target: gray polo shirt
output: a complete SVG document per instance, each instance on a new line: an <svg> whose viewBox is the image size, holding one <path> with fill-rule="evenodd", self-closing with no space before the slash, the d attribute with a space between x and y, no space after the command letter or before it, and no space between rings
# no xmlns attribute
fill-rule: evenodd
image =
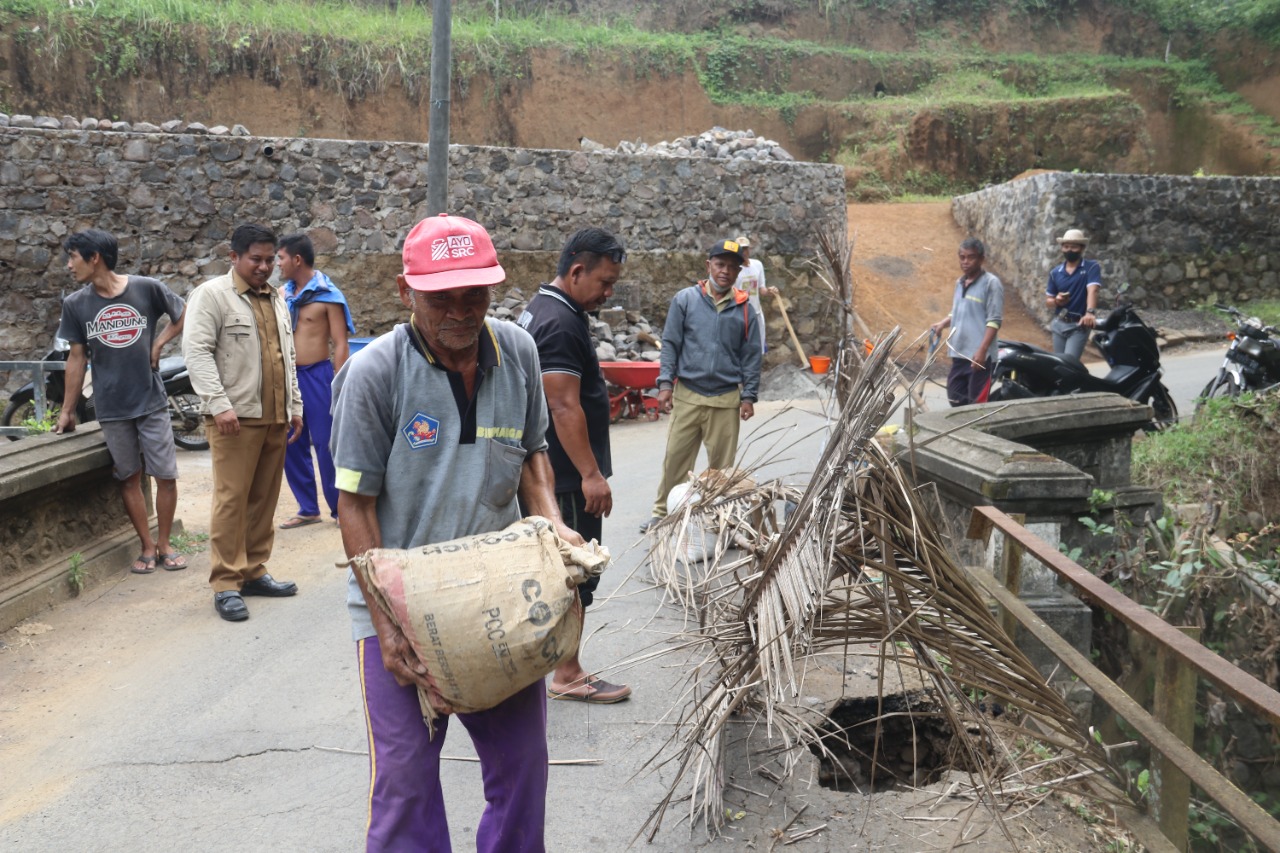
<svg viewBox="0 0 1280 853"><path fill-rule="evenodd" d="M513 323L489 320L482 332L478 383L470 400L458 390L461 377L444 369L405 323L373 341L346 362L333 383L333 424L331 442L338 490L375 497L382 547L406 549L503 528L521 518L515 496L527 454L546 450L548 416L534 339ZM376 635L354 573L349 574L347 602L355 641Z"/></svg>
<svg viewBox="0 0 1280 853"><path fill-rule="evenodd" d="M951 334L948 340L948 352L954 358L971 359L976 352L988 327L999 329L1003 319L1003 287L997 276L985 271L966 289L963 275L956 281L951 317ZM992 365L996 356L996 339L992 338L987 357L987 365Z"/></svg>

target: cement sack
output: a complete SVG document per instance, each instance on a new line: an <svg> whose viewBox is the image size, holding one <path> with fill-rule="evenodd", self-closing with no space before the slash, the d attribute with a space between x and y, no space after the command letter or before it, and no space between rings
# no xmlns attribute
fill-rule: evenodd
<svg viewBox="0 0 1280 853"><path fill-rule="evenodd" d="M584 549L564 542L546 518L528 517L503 530L407 550L373 549L351 561L380 609L402 630L443 697L458 712L479 712L493 707L544 676L577 650L582 626L580 612L574 607L577 585L602 572L609 559L608 551L592 542ZM420 688L420 704L428 722L437 716Z"/></svg>

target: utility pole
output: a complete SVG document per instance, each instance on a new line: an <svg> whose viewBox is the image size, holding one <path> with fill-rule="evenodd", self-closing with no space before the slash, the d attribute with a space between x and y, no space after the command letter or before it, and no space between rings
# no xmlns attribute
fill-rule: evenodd
<svg viewBox="0 0 1280 853"><path fill-rule="evenodd" d="M432 38L428 152L428 178L427 213L432 216L447 211L448 199L448 173L450 125L451 61L451 0L432 0Z"/></svg>

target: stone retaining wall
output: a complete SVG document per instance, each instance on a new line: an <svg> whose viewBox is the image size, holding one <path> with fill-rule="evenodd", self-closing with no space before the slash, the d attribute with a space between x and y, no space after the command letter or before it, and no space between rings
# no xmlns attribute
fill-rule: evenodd
<svg viewBox="0 0 1280 853"><path fill-rule="evenodd" d="M1054 240L1070 227L1080 228L1091 238L1086 256L1100 260L1104 276L1104 304L1112 303L1121 285L1128 283L1127 296L1140 306L1155 308L1183 308L1214 301L1231 303L1280 296L1280 232L1275 223L1280 204L1280 178L1249 178L1080 174L1056 172L1037 175L955 198L952 209L958 224L988 245L988 266L1002 278L1008 288L1016 291L1033 314L1046 321L1050 316L1043 297L1048 271L1062 259Z"/></svg>
<svg viewBox="0 0 1280 853"><path fill-rule="evenodd" d="M354 307L360 336L383 332L404 315L393 289L402 238L425 212L427 188L426 144L39 129L0 128L0 358L42 355L56 327L61 297L73 289L59 245L68 233L89 226L105 228L121 238L120 271L159 276L180 293L227 268L227 240L236 224L257 220L283 233L305 228L317 246L318 265L342 285ZM449 209L484 223L492 232L511 285L530 295L538 283L552 279L560 245L573 230L594 223L618 232L631 253L614 302L660 323L674 291L706 273L701 248L746 230L762 248L770 282L790 287L793 323L807 330L814 351L828 350L837 330L825 291L810 280L802 261L814 252L816 229L845 233L847 225L842 168L819 164L631 156L615 153L452 146ZM771 316L771 341L782 343L781 319ZM790 354L781 346L769 354L777 361Z"/></svg>

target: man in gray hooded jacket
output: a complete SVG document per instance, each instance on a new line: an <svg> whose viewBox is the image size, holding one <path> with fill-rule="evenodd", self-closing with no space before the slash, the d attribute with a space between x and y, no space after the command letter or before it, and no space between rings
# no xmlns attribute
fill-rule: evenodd
<svg viewBox="0 0 1280 853"><path fill-rule="evenodd" d="M666 500L671 488L686 481L696 462L700 446L706 445L709 469L730 469L736 455L740 422L752 418L758 395L762 353L758 314L750 307L748 294L734 286L745 260L736 241L722 240L708 249L707 278L675 294L664 325L658 398L664 412L672 412L661 482L650 520L640 527L642 533L667 514Z"/></svg>

